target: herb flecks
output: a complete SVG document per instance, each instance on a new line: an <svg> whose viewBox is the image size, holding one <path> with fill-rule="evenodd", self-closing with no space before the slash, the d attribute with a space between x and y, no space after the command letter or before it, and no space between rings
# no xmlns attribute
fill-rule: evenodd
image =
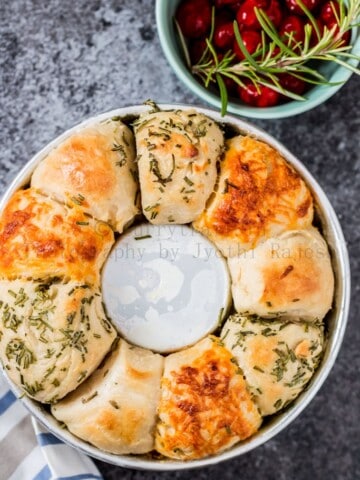
<svg viewBox="0 0 360 480"><path fill-rule="evenodd" d="M163 176L160 169L159 162L155 157L155 156L150 153L150 161L149 165L150 171L156 178L155 182L156 182L160 183L165 188L166 184L172 181L172 177L175 170L175 157L172 153L172 165L170 173L166 176Z"/></svg>
<svg viewBox="0 0 360 480"><path fill-rule="evenodd" d="M8 343L5 350L5 354L8 360L14 359L15 361L21 368L26 369L32 364L36 362L36 358L34 353L26 346L24 342L20 339L15 338Z"/></svg>

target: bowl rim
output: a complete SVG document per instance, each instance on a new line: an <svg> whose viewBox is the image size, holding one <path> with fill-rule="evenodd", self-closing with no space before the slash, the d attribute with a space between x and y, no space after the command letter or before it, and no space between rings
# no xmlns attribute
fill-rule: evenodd
<svg viewBox="0 0 360 480"><path fill-rule="evenodd" d="M328 81L341 83L331 86L321 85L311 88L308 93L309 97L304 101L298 101L294 100L277 106L261 108L238 104L229 100L227 108L228 113L251 118L264 119L278 119L298 115L314 108L323 103L340 90L353 74L351 70L337 64ZM219 97L199 83L187 68L177 49L175 38L171 31L173 19L169 12L169 8L176 3L172 0L156 0L155 11L157 29L160 42L163 52L168 62L178 78L183 82L189 90L214 107L221 108L221 103ZM351 52L360 56L360 37L356 28L354 28L352 38L353 47ZM355 67L360 63L352 59L346 61Z"/></svg>
<svg viewBox="0 0 360 480"><path fill-rule="evenodd" d="M199 112L209 116L217 122L233 125L241 132L250 134L276 148L280 153L300 174L312 191L316 198L316 203L320 205L328 231L327 244L331 240L333 251L333 261L338 269L336 279L338 285L339 297L336 325L331 338L327 343L326 356L312 378L309 385L286 411L277 415L271 422L250 438L217 455L198 460L184 461L147 459L146 456L118 455L105 452L76 437L67 430L60 427L58 421L37 402L28 397L22 395L22 391L7 377L5 370L2 370L12 390L34 417L52 433L69 445L90 456L113 465L141 470L172 471L209 466L244 454L268 441L290 424L306 407L317 393L331 371L341 346L345 331L348 317L350 300L350 270L348 253L341 227L334 210L321 187L309 171L291 152L272 136L257 126L231 115L222 116L214 109L185 104L158 104L162 110L181 109L195 109ZM119 108L91 117L67 130L45 146L26 163L11 183L0 201L0 214L15 191L27 184L34 169L48 154L53 149L69 136L87 126L116 117L123 117L140 114L149 110L144 104Z"/></svg>

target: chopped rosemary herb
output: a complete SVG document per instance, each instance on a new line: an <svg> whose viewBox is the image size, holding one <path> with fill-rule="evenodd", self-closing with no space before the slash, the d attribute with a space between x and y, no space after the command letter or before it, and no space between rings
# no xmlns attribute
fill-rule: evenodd
<svg viewBox="0 0 360 480"><path fill-rule="evenodd" d="M252 367L254 368L253 369L258 371L262 373L265 373L263 369L256 365Z"/></svg>
<svg viewBox="0 0 360 480"><path fill-rule="evenodd" d="M138 236L139 237L134 237L135 240L141 240L149 238L153 238L152 237L149 233L148 235Z"/></svg>
<svg viewBox="0 0 360 480"><path fill-rule="evenodd" d="M77 380L77 383L79 383L83 381L86 377L87 375L87 371L85 370L86 371L82 371L79 376Z"/></svg>
<svg viewBox="0 0 360 480"><path fill-rule="evenodd" d="M30 364L36 363L36 358L34 354L30 349L26 347L23 341L19 339L13 339L7 344L5 352L6 356L8 360L14 359L18 365L24 369L28 368Z"/></svg>
<svg viewBox="0 0 360 480"><path fill-rule="evenodd" d="M117 402L113 400L109 400L110 405L114 408L118 410L119 408L120 410L120 408Z"/></svg>
<svg viewBox="0 0 360 480"><path fill-rule="evenodd" d="M98 392L96 391L88 397L86 398L82 398L82 400L81 400L83 404L87 403L93 399L98 395Z"/></svg>
<svg viewBox="0 0 360 480"><path fill-rule="evenodd" d="M157 179L158 180L154 180L159 183L165 188L166 184L172 181L172 177L175 169L175 157L172 153L172 167L170 173L165 177L162 176L160 169L158 160L151 154L150 155L150 171Z"/></svg>
<svg viewBox="0 0 360 480"><path fill-rule="evenodd" d="M186 175L184 178L185 184L186 182L189 186L193 186L194 184L194 182L190 180Z"/></svg>

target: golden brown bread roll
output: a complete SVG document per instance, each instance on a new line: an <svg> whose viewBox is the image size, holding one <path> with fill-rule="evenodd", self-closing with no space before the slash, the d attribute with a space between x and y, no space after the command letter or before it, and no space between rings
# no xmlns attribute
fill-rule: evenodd
<svg viewBox="0 0 360 480"><path fill-rule="evenodd" d="M154 442L154 431L157 405L160 394L160 381L163 365L163 357L148 350L132 346L120 339L119 345L91 377L70 395L52 407L52 413L59 420L65 423L72 433L103 450L117 454L144 453L152 451Z"/></svg>
<svg viewBox="0 0 360 480"><path fill-rule="evenodd" d="M72 205L80 202L83 209L96 219L109 223L116 231L122 232L125 226L132 222L133 218L139 211L138 207L139 201L134 142L133 135L129 128L120 121L109 120L79 130L66 139L57 147L38 165L32 176L31 185L42 193L68 204Z"/></svg>
<svg viewBox="0 0 360 480"><path fill-rule="evenodd" d="M317 321L322 320L332 305L334 290L334 277L329 254L326 242L314 227L304 230L297 230L286 232L277 237L269 239L254 249L246 252L241 256L229 258L228 263L232 280L232 292L235 308L240 313L256 314L265 317L281 315L292 318L301 318L310 321Z"/></svg>
<svg viewBox="0 0 360 480"><path fill-rule="evenodd" d="M281 409L297 397L304 388L312 376L321 358L323 346L323 331L321 327L304 323L290 323L281 319L273 320L267 320L250 316L232 315L226 322L222 330L221 338L225 345L233 354L244 375L254 400L258 406L262 415L270 415Z"/></svg>
<svg viewBox="0 0 360 480"><path fill-rule="evenodd" d="M9 279L21 278L38 279L50 278L55 276L91 284L99 284L100 270L109 252L114 240L113 232L107 224L95 220L86 215L80 206L69 208L39 194L32 188L25 190L20 190L15 193L2 212L0 219L0 278Z"/></svg>
<svg viewBox="0 0 360 480"><path fill-rule="evenodd" d="M311 195L303 180L275 149L264 143L251 137L237 136L226 142L226 155L221 163L220 177L217 190L206 209L193 224L194 228L212 240L226 257L236 256L249 249L254 248L257 244L286 230L305 228L311 225L313 217L313 205Z"/></svg>
<svg viewBox="0 0 360 480"><path fill-rule="evenodd" d="M52 403L63 397L69 392L73 390L95 370L111 347L117 335L103 309L99 289L72 281L64 285L56 281L40 282L17 280L12 281L2 280L0 284L0 314L2 321L0 332L0 359L10 379L31 397L41 402Z"/></svg>
<svg viewBox="0 0 360 480"><path fill-rule="evenodd" d="M176 110L155 112L142 115L135 126L135 134L137 149L143 213L150 222L156 224L164 224L173 223L182 224L191 222L202 212L209 197L213 190L217 175L217 162L223 147L223 135L220 129L213 120L194 110Z"/></svg>
<svg viewBox="0 0 360 480"><path fill-rule="evenodd" d="M192 347L166 357L164 374L161 384L162 388L155 445L157 450L164 455L171 458L187 460L199 458L218 453L228 448L237 442L250 436L257 431L261 423L261 417L247 390L246 385L241 372L233 361L232 354L225 348L216 337L211 336L204 339Z"/></svg>

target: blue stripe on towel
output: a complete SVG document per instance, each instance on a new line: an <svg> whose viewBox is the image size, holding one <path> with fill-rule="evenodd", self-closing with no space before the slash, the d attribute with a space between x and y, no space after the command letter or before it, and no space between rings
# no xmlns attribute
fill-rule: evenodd
<svg viewBox="0 0 360 480"><path fill-rule="evenodd" d="M38 442L41 446L62 444L64 443L52 434L50 433L39 433L37 436Z"/></svg>
<svg viewBox="0 0 360 480"><path fill-rule="evenodd" d="M90 474L80 474L78 475L62 477L60 477L56 480L86 480L90 479L103 480L103 477L98 475Z"/></svg>
<svg viewBox="0 0 360 480"><path fill-rule="evenodd" d="M50 480L52 475L48 465L45 465L40 471L32 480Z"/></svg>
<svg viewBox="0 0 360 480"><path fill-rule="evenodd" d="M0 400L0 415L1 415L13 404L14 404L17 399L15 395L9 390Z"/></svg>

